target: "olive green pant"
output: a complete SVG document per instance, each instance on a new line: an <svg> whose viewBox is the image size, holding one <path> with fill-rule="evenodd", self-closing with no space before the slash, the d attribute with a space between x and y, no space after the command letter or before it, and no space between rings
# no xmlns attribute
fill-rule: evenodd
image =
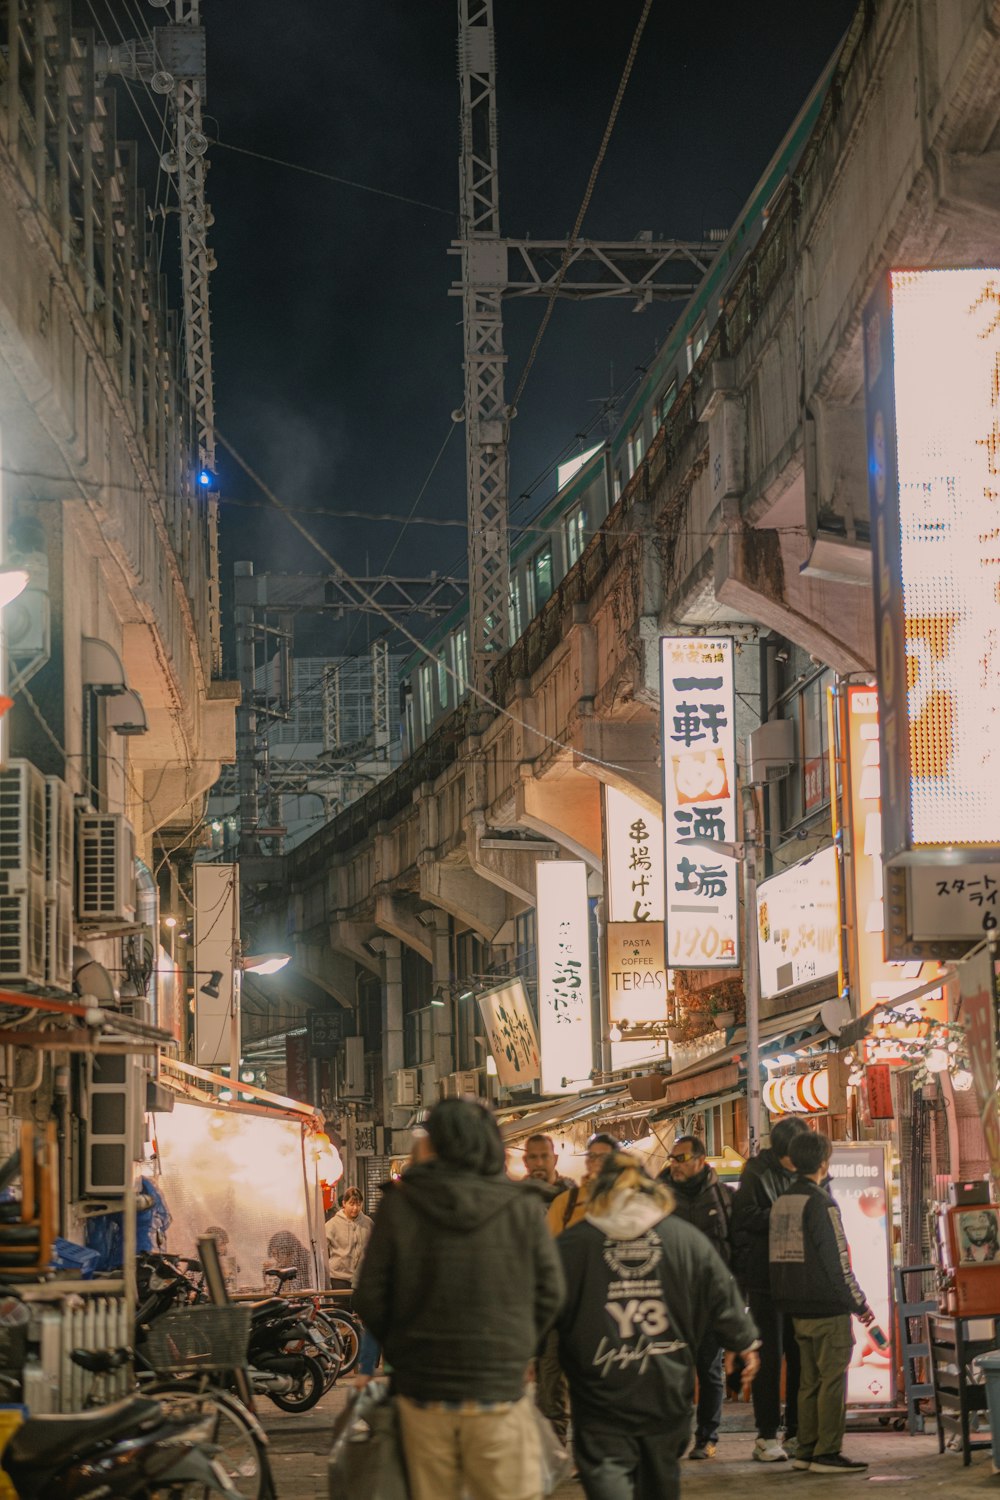
<svg viewBox="0 0 1000 1500"><path fill-rule="evenodd" d="M801 1374L798 1399L798 1454L816 1456L840 1453L846 1422L846 1376L854 1343L851 1315L846 1314L824 1318L793 1318L793 1326L801 1357Z"/></svg>

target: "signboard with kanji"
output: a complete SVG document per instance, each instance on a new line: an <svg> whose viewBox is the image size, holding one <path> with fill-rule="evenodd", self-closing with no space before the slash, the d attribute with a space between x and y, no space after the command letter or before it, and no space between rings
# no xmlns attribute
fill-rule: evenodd
<svg viewBox="0 0 1000 1500"><path fill-rule="evenodd" d="M345 1032L345 1019L349 1013L341 1009L326 1011L310 1011L307 1020L310 1056L319 1059L329 1059L336 1055L342 1044Z"/></svg>
<svg viewBox="0 0 1000 1500"><path fill-rule="evenodd" d="M663 818L652 812L636 799L607 784L604 788L605 810L605 895L608 921L614 923L662 923L665 915L664 891Z"/></svg>
<svg viewBox="0 0 1000 1500"><path fill-rule="evenodd" d="M590 1078L593 1068L593 1020L586 865L581 860L538 861L536 865L538 982L542 1093L574 1093Z"/></svg>
<svg viewBox="0 0 1000 1500"><path fill-rule="evenodd" d="M523 983L517 979L479 995L478 1002L488 1045L497 1067L498 1082L505 1087L527 1087L541 1075L540 1051L533 1017Z"/></svg>
<svg viewBox="0 0 1000 1500"><path fill-rule="evenodd" d="M739 963L739 909L736 858L711 850L713 842L730 843L737 839L737 785L735 756L733 642L729 637L677 636L661 638L661 687L667 949L669 966L687 969L734 969Z"/></svg>
<svg viewBox="0 0 1000 1500"><path fill-rule="evenodd" d="M312 1104L312 1083L307 1033L303 1031L290 1034L285 1038L286 1076L285 1092L288 1097L300 1102Z"/></svg>
<svg viewBox="0 0 1000 1500"><path fill-rule="evenodd" d="M918 941L952 941L965 938L975 940L995 930L1000 920L1000 865L964 862L959 866L911 869L907 873L909 892L909 917L914 939Z"/></svg>

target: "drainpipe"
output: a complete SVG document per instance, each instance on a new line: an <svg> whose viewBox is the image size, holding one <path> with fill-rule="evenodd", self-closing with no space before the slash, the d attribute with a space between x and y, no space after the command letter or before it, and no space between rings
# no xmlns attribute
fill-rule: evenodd
<svg viewBox="0 0 1000 1500"><path fill-rule="evenodd" d="M153 950L149 989L153 1024L158 1026L160 1022L158 988L159 922L159 897L158 888L149 867L140 859L135 859L135 867L137 892L136 901L136 913L138 922L151 928Z"/></svg>

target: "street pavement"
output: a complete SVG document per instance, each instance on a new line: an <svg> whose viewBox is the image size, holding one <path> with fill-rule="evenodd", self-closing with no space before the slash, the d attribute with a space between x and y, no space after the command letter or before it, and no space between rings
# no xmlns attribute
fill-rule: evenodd
<svg viewBox="0 0 1000 1500"><path fill-rule="evenodd" d="M986 1500L989 1495L1000 1495L1000 1476L994 1476L989 1449L973 1452L971 1467L963 1468L960 1453L938 1454L935 1435L912 1436L887 1429L859 1431L850 1426L843 1450L867 1461L871 1467L865 1476L820 1476L793 1470L790 1464L762 1465L750 1460L753 1437L747 1408L727 1405L718 1453L712 1461L682 1464L683 1500L716 1497L722 1487L734 1497L771 1500L828 1500L835 1492L868 1493L875 1500L872 1487L899 1487L899 1500L945 1492L951 1500ZM328 1496L326 1466L333 1423L351 1392L336 1387L311 1412L298 1416L283 1414L262 1400L260 1415L270 1438L270 1453L278 1500L372 1500L372 1496ZM583 1492L578 1483L568 1482L555 1491L556 1500L582 1500ZM891 1489L882 1500L891 1500Z"/></svg>

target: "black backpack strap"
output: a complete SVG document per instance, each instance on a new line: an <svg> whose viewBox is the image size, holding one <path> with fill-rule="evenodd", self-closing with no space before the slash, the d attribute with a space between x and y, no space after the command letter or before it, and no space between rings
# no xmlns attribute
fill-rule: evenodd
<svg viewBox="0 0 1000 1500"><path fill-rule="evenodd" d="M562 1229L564 1230L568 1227L578 1202L579 1194L579 1185L575 1184L568 1190L567 1201L563 1214Z"/></svg>

